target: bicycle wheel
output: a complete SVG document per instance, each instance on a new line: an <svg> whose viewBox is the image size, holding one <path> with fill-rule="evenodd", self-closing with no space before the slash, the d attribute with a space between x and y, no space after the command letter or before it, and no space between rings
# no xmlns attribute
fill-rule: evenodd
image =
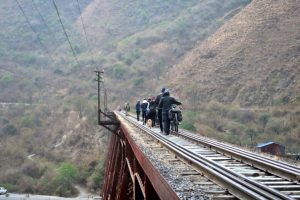
<svg viewBox="0 0 300 200"><path fill-rule="evenodd" d="M177 113L174 118L174 124L175 132L178 132L178 126L179 122L178 124Z"/></svg>

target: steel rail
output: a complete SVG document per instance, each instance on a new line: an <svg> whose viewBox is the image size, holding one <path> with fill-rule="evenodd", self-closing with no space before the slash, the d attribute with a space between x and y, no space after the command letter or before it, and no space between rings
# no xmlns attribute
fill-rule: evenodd
<svg viewBox="0 0 300 200"><path fill-rule="evenodd" d="M220 146L224 146L225 147L230 148L233 150L240 151L238 152L243 152L249 156L250 156L261 159L262 160L265 162L266 161L271 163L275 163L277 165L295 172L299 173L300 176L300 168L297 167L293 165L287 164L289 163L284 163L279 161L275 161L258 155L254 153L241 149L237 147L231 146L227 144L216 141L212 139L206 138L205 137L196 135L186 131L182 131L182 130L178 133L180 134L185 133L183 134L188 134L191 136L196 136L194 137L204 140L202 141L206 141L217 144Z"/></svg>
<svg viewBox="0 0 300 200"><path fill-rule="evenodd" d="M169 140L164 136L153 131L145 128L144 126L129 118L124 116L125 119L139 128L146 132L159 141L176 154L178 155L202 170L205 171L206 175L212 178L222 186L227 188L231 193L239 198L246 199L293 199L286 194L281 193L274 189L255 181L248 178L242 175L235 173L213 161L208 159L185 148Z"/></svg>
<svg viewBox="0 0 300 200"><path fill-rule="evenodd" d="M272 160L245 150L235 147L201 136L196 135L192 133L186 131L180 130L178 133L174 132L173 133L191 140L213 148L222 152L222 153L227 152L230 156L234 155L236 158L248 163L262 170L267 171L284 178L289 179L293 181L300 181L300 168L289 164L278 161Z"/></svg>
<svg viewBox="0 0 300 200"><path fill-rule="evenodd" d="M219 151L223 153L226 153L236 158L245 162L245 161L250 163L249 164L253 165L258 168L272 173L281 177L295 181L299 181L300 179L300 169L294 166L280 162L279 162L269 159L263 157L242 149L235 147L210 139L190 133L189 132L180 130L181 131L175 134L179 134L178 135L191 140L195 142L200 143L203 145L208 146Z"/></svg>

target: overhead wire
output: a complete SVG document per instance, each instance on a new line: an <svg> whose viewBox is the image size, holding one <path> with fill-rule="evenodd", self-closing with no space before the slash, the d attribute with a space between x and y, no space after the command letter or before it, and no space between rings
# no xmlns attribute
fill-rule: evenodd
<svg viewBox="0 0 300 200"><path fill-rule="evenodd" d="M95 58L92 52L89 40L88 39L86 31L86 27L85 27L82 15L81 6L80 8L79 0L75 0L77 1L77 4L79 12L82 25L82 26L84 33L85 38L87 45L89 51L92 56L92 57L95 62Z"/></svg>
<svg viewBox="0 0 300 200"><path fill-rule="evenodd" d="M18 0L15 0L24 17L31 30L34 32L39 43L45 52L54 63L54 60L52 56L49 52L45 45L42 42L40 37L39 36L39 35L30 22L30 21L25 12L23 8Z"/></svg>
<svg viewBox="0 0 300 200"><path fill-rule="evenodd" d="M54 6L58 17L59 19L59 21L62 27L64 33L66 37L68 42L74 58L75 58L76 61L78 65L80 65L77 58L76 54L70 40L65 28L62 22L58 8L56 3L55 0L52 0Z"/></svg>
<svg viewBox="0 0 300 200"><path fill-rule="evenodd" d="M37 5L34 1L35 0L31 0L32 2L33 7L37 12L40 18L44 25L47 29L49 34L53 37L54 37L55 41L56 40L58 39L56 38L54 33L52 32L45 19L41 13Z"/></svg>

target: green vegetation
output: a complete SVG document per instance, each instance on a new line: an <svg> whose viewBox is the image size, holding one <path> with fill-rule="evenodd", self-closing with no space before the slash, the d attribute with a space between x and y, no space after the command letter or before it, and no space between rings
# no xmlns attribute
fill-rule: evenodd
<svg viewBox="0 0 300 200"><path fill-rule="evenodd" d="M90 97L90 100L95 101L99 100L98 99L98 96L96 95L94 95Z"/></svg>
<svg viewBox="0 0 300 200"><path fill-rule="evenodd" d="M97 190L97 188L101 187L103 183L104 175L104 160L100 161L102 162L99 162L95 169L93 173L88 177L87 182L88 187L93 189L96 190Z"/></svg>
<svg viewBox="0 0 300 200"><path fill-rule="evenodd" d="M78 169L73 165L69 163L62 163L58 169L58 174L54 182L57 188L56 187L55 193L60 196L72 196L76 194L76 190L73 186L74 182L77 180L78 176Z"/></svg>
<svg viewBox="0 0 300 200"><path fill-rule="evenodd" d="M0 128L0 136L1 134L4 135L15 135L19 133L18 130L14 125L10 124L6 124L6 126L5 124L1 130Z"/></svg>
<svg viewBox="0 0 300 200"><path fill-rule="evenodd" d="M91 143L94 139L89 138L90 136L95 137L91 128L96 124L96 111L92 105L87 102L81 97L77 97L59 106L62 114L53 114L49 109L49 105L30 106L28 110L27 106L13 107L7 110L0 110L1 115L9 117L10 121L2 117L0 119L1 150L0 155L1 170L0 181L2 185L8 188L10 192L29 193L35 193L48 195L71 196L76 196L78 191L74 188L74 184L81 184L93 191L99 191L104 171L103 167L104 159L100 149L95 149L96 154L92 153L80 158L80 162L70 162L77 157L71 157L68 150L71 146L80 149L88 148L93 149ZM81 123L81 129L76 133L63 144L61 149L58 147L53 150L53 145L59 142L68 129L66 126L68 122L67 118L70 117L69 121L78 120L81 111L82 116ZM85 165L95 158L99 158L99 167L86 168ZM69 111L62 112L67 106ZM58 117L61 122L54 119ZM81 122L75 122L74 126ZM86 133L83 136L80 131ZM44 127L52 127L47 129Z"/></svg>
<svg viewBox="0 0 300 200"><path fill-rule="evenodd" d="M265 113L261 114L258 118L258 121L263 128L263 132L264 131L265 127L269 120L271 116L269 115L270 114Z"/></svg>
<svg viewBox="0 0 300 200"><path fill-rule="evenodd" d="M144 78L143 77L139 77L139 78L134 79L134 86L139 87L141 87L144 82Z"/></svg>
<svg viewBox="0 0 300 200"><path fill-rule="evenodd" d="M188 130L192 132L196 132L196 128L193 124L186 122L182 122L179 127L183 129Z"/></svg>
<svg viewBox="0 0 300 200"><path fill-rule="evenodd" d="M296 131L300 129L299 122L300 117L299 114L300 109L295 109L291 110L287 108L273 108L269 110L261 108L240 108L240 107L227 104L223 104L216 102L210 102L212 103L202 105L195 111L184 111L184 118L182 128L189 129L190 125L195 124L196 126L196 131L206 136L244 146L253 146L266 141L274 141L285 145L288 152L299 152L299 145L300 139L296 137L300 136ZM185 125L186 122L189 125Z"/></svg>
<svg viewBox="0 0 300 200"><path fill-rule="evenodd" d="M60 184L70 185L73 182L78 178L78 169L73 165L69 163L62 163L59 168L58 171L59 173L57 179Z"/></svg>
<svg viewBox="0 0 300 200"><path fill-rule="evenodd" d="M30 128L34 128L35 124L34 120L32 116L28 115L29 116L24 116L21 120L21 126Z"/></svg>
<svg viewBox="0 0 300 200"><path fill-rule="evenodd" d="M0 182L1 187L7 188L6 189L10 192L16 192L17 190L17 186L16 186L12 184L6 183L2 183Z"/></svg>
<svg viewBox="0 0 300 200"><path fill-rule="evenodd" d="M6 73L2 76L1 81L5 82L9 82L13 80L13 75L9 73Z"/></svg>
<svg viewBox="0 0 300 200"><path fill-rule="evenodd" d="M65 74L64 73L61 69L55 69L54 74L61 75Z"/></svg>
<svg viewBox="0 0 300 200"><path fill-rule="evenodd" d="M112 73L113 77L118 79L123 78L127 71L127 69L123 66L120 64L115 64L113 68L113 72Z"/></svg>

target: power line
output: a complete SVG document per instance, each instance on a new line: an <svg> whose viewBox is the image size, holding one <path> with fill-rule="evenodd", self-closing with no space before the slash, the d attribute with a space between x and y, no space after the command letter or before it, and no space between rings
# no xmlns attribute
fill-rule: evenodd
<svg viewBox="0 0 300 200"><path fill-rule="evenodd" d="M79 12L82 25L85 37L89 51L93 58L93 60L95 60L92 52L91 49L89 41L87 37L86 30L83 20L81 9L79 2L79 0L77 0L77 3Z"/></svg>
<svg viewBox="0 0 300 200"><path fill-rule="evenodd" d="M68 35L62 22L57 6L55 0L52 1L54 6L56 10L57 15L59 19L61 25L65 35L67 39L72 52L75 59L78 65L79 65L79 63L75 52L73 48Z"/></svg>
<svg viewBox="0 0 300 200"><path fill-rule="evenodd" d="M15 0L18 5L18 6L22 13L26 21L30 28L35 34L39 43L43 49L53 62L54 62L54 59L53 58L47 49L45 45L41 42L41 38L40 38L38 33L35 30L29 20L29 19L26 14L24 10L18 0Z"/></svg>
<svg viewBox="0 0 300 200"><path fill-rule="evenodd" d="M56 40L57 38L56 39L55 35L51 30L49 26L48 26L46 21L44 17L42 15L39 9L38 8L38 7L34 1L35 0L31 0L34 8L37 12L41 20L47 29L50 35L54 37Z"/></svg>

